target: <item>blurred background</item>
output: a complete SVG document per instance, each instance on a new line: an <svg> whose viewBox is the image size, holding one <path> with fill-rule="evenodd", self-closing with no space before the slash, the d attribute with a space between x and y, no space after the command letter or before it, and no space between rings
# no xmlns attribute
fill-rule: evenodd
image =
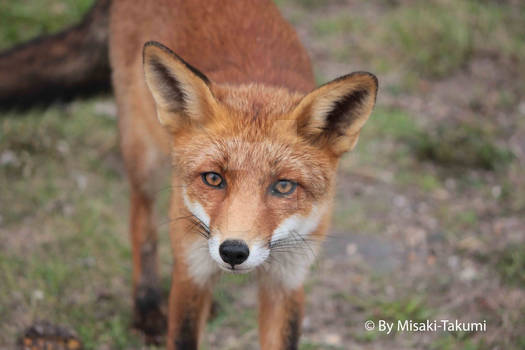
<svg viewBox="0 0 525 350"><path fill-rule="evenodd" d="M307 283L308 301L300 349L525 349L525 4L519 0L388 0L276 0L285 17L293 24L312 58L318 84L359 69L374 72L381 80L377 107L365 128L355 151L342 159L332 230ZM0 349L11 349L21 332L35 320L46 320L75 329L87 349L144 349L140 336L131 330L131 255L127 235L128 189L117 145L115 105L110 95L21 112L1 112L0 123ZM216 290L217 311L208 325L204 349L257 349L255 280L244 276L226 276ZM93 2L89 0L0 0L0 50L41 34L52 33L79 20ZM439 332L386 334L363 329L365 320L446 319L487 323L487 332ZM169 190L159 191L160 207L158 218L163 286L167 296L171 259L166 225Z"/></svg>

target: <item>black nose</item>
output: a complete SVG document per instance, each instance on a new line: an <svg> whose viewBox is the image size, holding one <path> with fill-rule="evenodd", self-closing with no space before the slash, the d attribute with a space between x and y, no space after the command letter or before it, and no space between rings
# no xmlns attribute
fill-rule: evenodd
<svg viewBox="0 0 525 350"><path fill-rule="evenodd" d="M243 241L239 240L226 240L220 245L219 250L220 255L223 260L227 263L233 266L240 264L248 258L249 254L249 249L247 245Z"/></svg>

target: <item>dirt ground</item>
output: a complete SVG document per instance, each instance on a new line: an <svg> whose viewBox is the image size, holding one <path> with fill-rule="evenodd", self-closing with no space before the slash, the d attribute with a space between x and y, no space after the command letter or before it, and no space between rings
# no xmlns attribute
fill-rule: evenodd
<svg viewBox="0 0 525 350"><path fill-rule="evenodd" d="M307 306L300 349L525 349L525 65L521 59L525 53L525 7L518 1L469 1L433 0L422 5L416 1L276 0L285 17L292 22L310 53L319 84L351 71L364 70L376 73L380 82L377 108L365 128L355 151L344 158L340 167L332 229L307 282ZM114 102L108 97L50 107L46 111L6 112L0 119L0 349L12 349L20 331L40 318L75 329L87 349L145 349L141 337L130 329L130 249L127 242L127 188L117 145ZM250 277L225 276L214 294L218 308L205 336L204 349L257 349L255 280ZM486 331L386 332L365 330L365 322L412 320L418 322L443 319L486 323ZM170 259L166 220L159 219L161 264L164 290L168 291ZM26 15L28 26L38 21L39 13L9 4L3 17ZM59 17L70 11L82 12L68 1L51 1ZM0 37L2 48L26 37L9 34L6 25ZM169 199L169 188L159 193L161 219ZM24 28L17 24L8 30L16 33Z"/></svg>

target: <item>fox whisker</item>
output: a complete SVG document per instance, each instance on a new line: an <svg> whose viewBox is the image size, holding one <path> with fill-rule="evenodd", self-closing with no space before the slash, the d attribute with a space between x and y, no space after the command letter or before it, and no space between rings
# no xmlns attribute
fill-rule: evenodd
<svg viewBox="0 0 525 350"><path fill-rule="evenodd" d="M190 222L190 228L189 226L190 231L193 231L199 234L205 238L205 239L209 239L211 235L211 232L209 226L208 226L197 217L195 215L191 215L188 219Z"/></svg>
<svg viewBox="0 0 525 350"><path fill-rule="evenodd" d="M197 233L206 239L209 239L211 235L211 231L209 227L203 222L199 218L192 214L184 216L181 216L168 220L157 225L157 229L162 226L175 222L179 220L188 220L188 224L186 228L188 233Z"/></svg>
<svg viewBox="0 0 525 350"><path fill-rule="evenodd" d="M316 257L316 254L314 250L311 245L316 243L319 241L308 237L304 237L300 235L295 231L290 231L288 236L284 238L279 239L273 242L270 241L268 244L270 251L270 258L277 260L276 256L283 256L283 254L298 255L310 255Z"/></svg>

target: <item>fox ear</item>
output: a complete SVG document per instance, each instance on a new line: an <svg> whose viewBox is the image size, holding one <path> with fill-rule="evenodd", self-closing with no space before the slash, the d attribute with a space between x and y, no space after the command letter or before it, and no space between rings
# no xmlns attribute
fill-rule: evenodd
<svg viewBox="0 0 525 350"><path fill-rule="evenodd" d="M298 131L300 135L313 143L322 147L327 147L338 156L347 151L353 149L357 142L360 130L367 120L371 113L375 102L378 86L377 78L373 74L365 72L357 72L336 79L319 87L304 97L292 113L297 123Z"/></svg>
<svg viewBox="0 0 525 350"><path fill-rule="evenodd" d="M180 129L183 125L187 125L204 121L205 116L209 115L216 102L209 87L210 82L205 75L190 65L169 49L158 42L151 41L144 44L143 55L143 63L146 83L157 105L157 115L160 123L172 131Z"/></svg>

